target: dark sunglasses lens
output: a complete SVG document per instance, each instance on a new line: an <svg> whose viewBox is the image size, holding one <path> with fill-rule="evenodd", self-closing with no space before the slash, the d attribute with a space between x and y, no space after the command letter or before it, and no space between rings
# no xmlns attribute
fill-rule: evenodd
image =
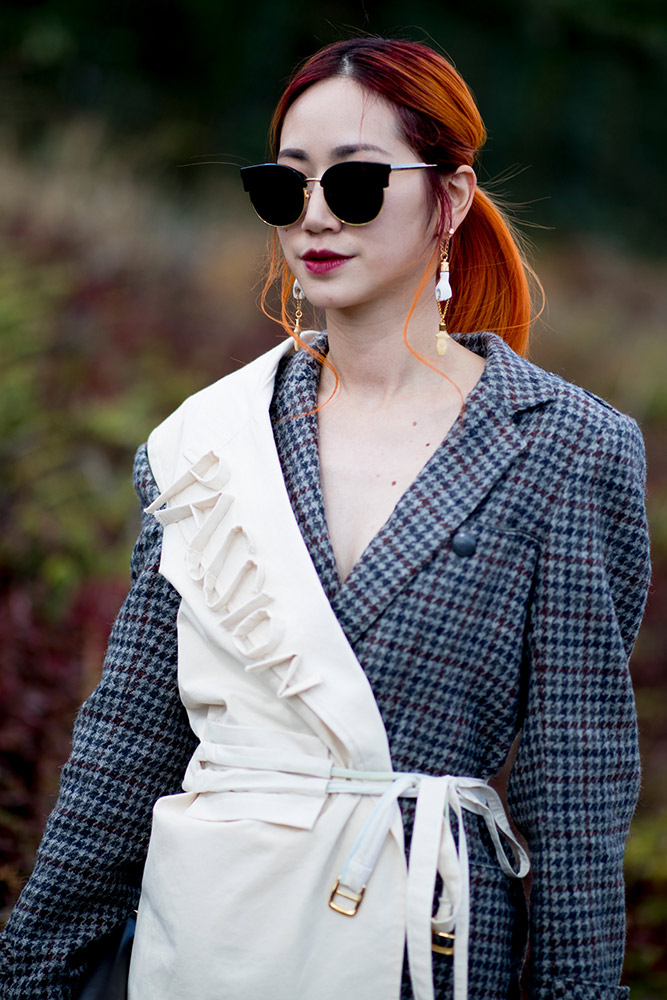
<svg viewBox="0 0 667 1000"><path fill-rule="evenodd" d="M350 162L336 165L328 169L322 179L322 184L326 201L334 215L340 220L351 225L361 225L371 222L378 216L383 204L384 188L388 183L390 170L388 165L371 163Z"/></svg>
<svg viewBox="0 0 667 1000"><path fill-rule="evenodd" d="M301 174L289 167L272 164L245 167L240 170L245 189L248 193L253 207L260 218L271 226L282 227L292 225L300 218L304 207L304 188Z"/></svg>

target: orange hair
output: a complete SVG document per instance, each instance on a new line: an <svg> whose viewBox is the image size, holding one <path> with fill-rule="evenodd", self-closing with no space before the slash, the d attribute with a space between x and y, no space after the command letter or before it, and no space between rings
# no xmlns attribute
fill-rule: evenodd
<svg viewBox="0 0 667 1000"><path fill-rule="evenodd" d="M438 234L440 243L449 229L450 203L440 175L450 174L463 164L473 166L486 139L486 131L473 96L458 72L443 56L421 43L366 37L337 42L320 50L295 72L277 106L270 128L271 152L275 160L285 115L296 99L314 83L337 76L347 76L394 104L405 139L422 162L436 163L439 169L428 172L434 204L439 208ZM450 276L454 294L448 309L448 327L459 334L489 329L502 337L520 355L527 352L532 309L529 279L540 287L508 219L489 194L477 187L470 210L452 239L450 253ZM267 315L266 296L274 282L280 281L281 314L280 321L291 336L294 324L289 315L293 277L285 263L274 231L270 252L269 274L261 296L261 307ZM437 246L407 319L405 331L419 295L438 269Z"/></svg>

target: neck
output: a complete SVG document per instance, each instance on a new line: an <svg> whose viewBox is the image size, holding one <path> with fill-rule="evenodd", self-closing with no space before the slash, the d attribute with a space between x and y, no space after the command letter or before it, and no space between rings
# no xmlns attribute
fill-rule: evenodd
<svg viewBox="0 0 667 1000"><path fill-rule="evenodd" d="M327 328L329 344L329 359L338 373L341 390L350 395L361 394L379 399L419 390L433 379L433 372L410 352L404 341L405 315L397 313L395 309L383 308L374 305L372 310L365 308L327 311ZM439 321L438 307L432 295L422 295L414 310L407 332L407 338L411 347L446 372L445 359L440 360L435 353L435 337ZM322 373L321 391L328 395L333 389L335 378L326 367Z"/></svg>

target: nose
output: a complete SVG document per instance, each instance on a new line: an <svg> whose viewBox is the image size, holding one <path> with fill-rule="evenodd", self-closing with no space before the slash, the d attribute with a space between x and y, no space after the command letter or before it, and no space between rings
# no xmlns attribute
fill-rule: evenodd
<svg viewBox="0 0 667 1000"><path fill-rule="evenodd" d="M322 187L318 178L308 178L308 188L306 192L306 206L301 222L302 227L309 231L318 232L326 230L339 231L343 224L333 215L326 201Z"/></svg>

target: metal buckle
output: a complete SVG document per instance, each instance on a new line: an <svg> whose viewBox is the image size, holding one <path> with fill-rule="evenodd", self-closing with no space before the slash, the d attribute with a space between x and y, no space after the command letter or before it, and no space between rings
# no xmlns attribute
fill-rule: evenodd
<svg viewBox="0 0 667 1000"><path fill-rule="evenodd" d="M432 930L432 951L435 953L448 956L452 956L454 953L454 945L455 933L439 932ZM436 938L441 939L445 939L451 941L451 945L440 944L435 940Z"/></svg>
<svg viewBox="0 0 667 1000"><path fill-rule="evenodd" d="M355 917L367 886L363 886L359 894L351 893L340 889L340 878L338 878L335 883L330 896L329 903L330 908L337 912L349 917ZM338 895L355 903L352 909L346 909L336 904L333 899Z"/></svg>

